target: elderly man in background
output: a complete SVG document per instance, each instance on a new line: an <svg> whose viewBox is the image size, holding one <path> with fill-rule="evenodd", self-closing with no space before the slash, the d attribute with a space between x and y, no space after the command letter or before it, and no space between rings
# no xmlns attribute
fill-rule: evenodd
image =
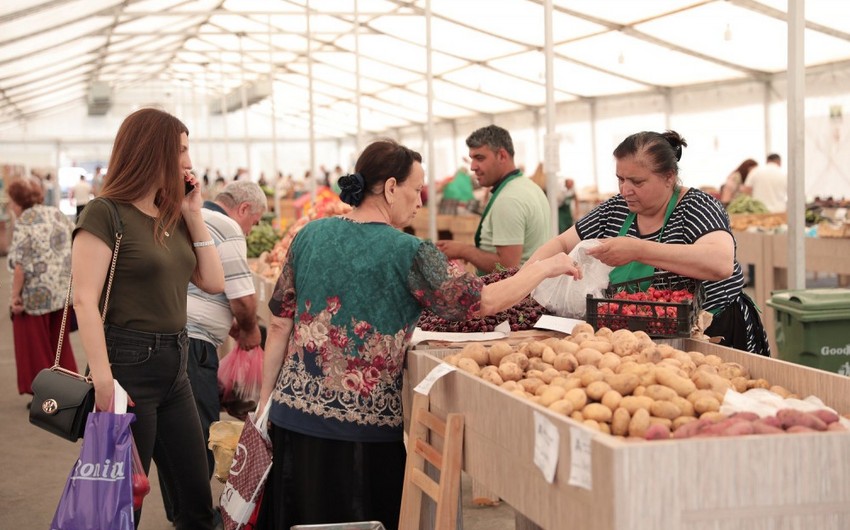
<svg viewBox="0 0 850 530"><path fill-rule="evenodd" d="M204 202L202 213L221 260L225 275L225 290L222 294L211 295L189 284L187 305L187 327L189 338L188 372L204 434L204 440L208 440L211 423L219 420L220 405L217 375L219 364L218 349L230 333L242 349L250 350L261 344L261 335L257 319L257 303L251 271L248 266L246 237L268 208L266 197L258 184L247 180L238 180L230 183L211 201ZM172 520L179 507L172 505L173 497L162 491L168 519ZM211 478L214 468L213 453L208 450L208 471Z"/></svg>
<svg viewBox="0 0 850 530"><path fill-rule="evenodd" d="M507 130L495 125L491 125L474 131L466 140L471 161L470 169L474 172L481 186L490 187L490 198L484 210L475 238L475 244L471 245L451 240L439 240L436 246L450 259L462 259L474 265L480 275L493 272L499 265L505 268L520 267L550 236L550 208L545 195L538 185L523 175L514 162L514 149L511 137Z"/></svg>

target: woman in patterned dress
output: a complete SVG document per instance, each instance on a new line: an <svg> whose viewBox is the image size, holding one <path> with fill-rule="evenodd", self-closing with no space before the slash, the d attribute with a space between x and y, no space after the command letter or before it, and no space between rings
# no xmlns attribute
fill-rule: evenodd
<svg viewBox="0 0 850 530"><path fill-rule="evenodd" d="M446 318L460 319L495 313L519 302L544 278L565 274L580 275L569 257L560 252L501 282L485 286L480 278L467 274L453 274L445 257L434 245L398 230L410 224L421 204L420 193L425 181L419 154L389 139L371 143L358 158L354 174L340 177L341 199L355 208L345 216L316 220L306 225L294 239L269 305L273 316L266 344L261 405L271 396L271 433L274 457L256 528L287 530L293 525L378 520L388 529L397 528L405 460L402 418L402 370L409 339L424 307Z"/></svg>
<svg viewBox="0 0 850 530"><path fill-rule="evenodd" d="M545 258L557 253L568 252L583 239L601 239L603 244L587 252L606 264L615 267L611 274L612 284L660 274L672 280L691 279L701 281L705 294L702 308L715 316L705 333L710 336L721 336L723 345L763 355L770 355L766 335L755 304L743 292L743 274L736 257L736 243L732 234L727 213L718 200L696 188L684 187L679 180L678 163L687 144L677 132L668 131L664 133L640 132L627 137L613 152L620 193L596 207L569 229L539 248L529 261Z"/></svg>
<svg viewBox="0 0 850 530"><path fill-rule="evenodd" d="M32 394L32 382L39 371L53 365L61 327L62 316L71 267L71 232L74 225L57 207L40 204L43 200L41 184L28 179L20 179L11 183L8 188L11 209L16 218L8 259L8 266L13 275L10 305L12 317L19 394ZM77 369L66 326L59 366L73 371Z"/></svg>

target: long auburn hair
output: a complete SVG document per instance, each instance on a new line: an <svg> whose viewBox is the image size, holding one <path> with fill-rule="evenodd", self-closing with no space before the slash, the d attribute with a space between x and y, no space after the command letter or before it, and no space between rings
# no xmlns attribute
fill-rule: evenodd
<svg viewBox="0 0 850 530"><path fill-rule="evenodd" d="M181 217L181 204L185 194L182 172L180 165L181 147L180 137L182 133L189 134L188 128L179 119L164 111L153 108L144 108L131 113L122 123L115 138L108 168L100 196L119 202L132 203L142 198L150 192L152 188L156 189L155 203L160 213L160 222L155 224L154 237L160 243L164 243L165 233L173 230Z"/></svg>

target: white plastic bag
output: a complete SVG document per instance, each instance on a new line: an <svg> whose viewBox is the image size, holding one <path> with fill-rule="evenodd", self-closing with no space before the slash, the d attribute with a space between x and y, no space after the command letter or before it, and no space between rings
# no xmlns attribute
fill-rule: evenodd
<svg viewBox="0 0 850 530"><path fill-rule="evenodd" d="M577 280L569 275L563 275L545 280L531 293L533 298L544 307L558 316L572 318L582 319L586 316L587 294L600 298L609 284L609 274L614 267L606 265L594 257L587 255L587 250L599 245L600 241L596 239L582 240L568 255L576 262L582 273L582 280Z"/></svg>

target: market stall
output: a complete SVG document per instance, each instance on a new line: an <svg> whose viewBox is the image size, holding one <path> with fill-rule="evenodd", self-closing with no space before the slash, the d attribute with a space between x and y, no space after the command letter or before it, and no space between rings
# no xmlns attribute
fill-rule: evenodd
<svg viewBox="0 0 850 530"><path fill-rule="evenodd" d="M463 470L513 507L525 524L547 529L568 528L611 530L640 528L740 530L761 528L842 529L850 527L850 491L847 480L850 451L850 432L833 432L715 437L645 441L602 434L573 419L459 369L436 381L430 391L431 408L440 418L453 411L465 415ZM850 382L847 378L691 339L679 339L667 342L684 351L717 356L725 362L737 363L749 370L749 375L789 389L802 396L815 395L840 412L850 411ZM427 345L411 351L408 364L411 387L421 381L444 357L460 350L429 349ZM542 424L547 424L548 440L557 450L547 453L541 440ZM550 483L544 476L543 464L554 459L554 475Z"/></svg>

